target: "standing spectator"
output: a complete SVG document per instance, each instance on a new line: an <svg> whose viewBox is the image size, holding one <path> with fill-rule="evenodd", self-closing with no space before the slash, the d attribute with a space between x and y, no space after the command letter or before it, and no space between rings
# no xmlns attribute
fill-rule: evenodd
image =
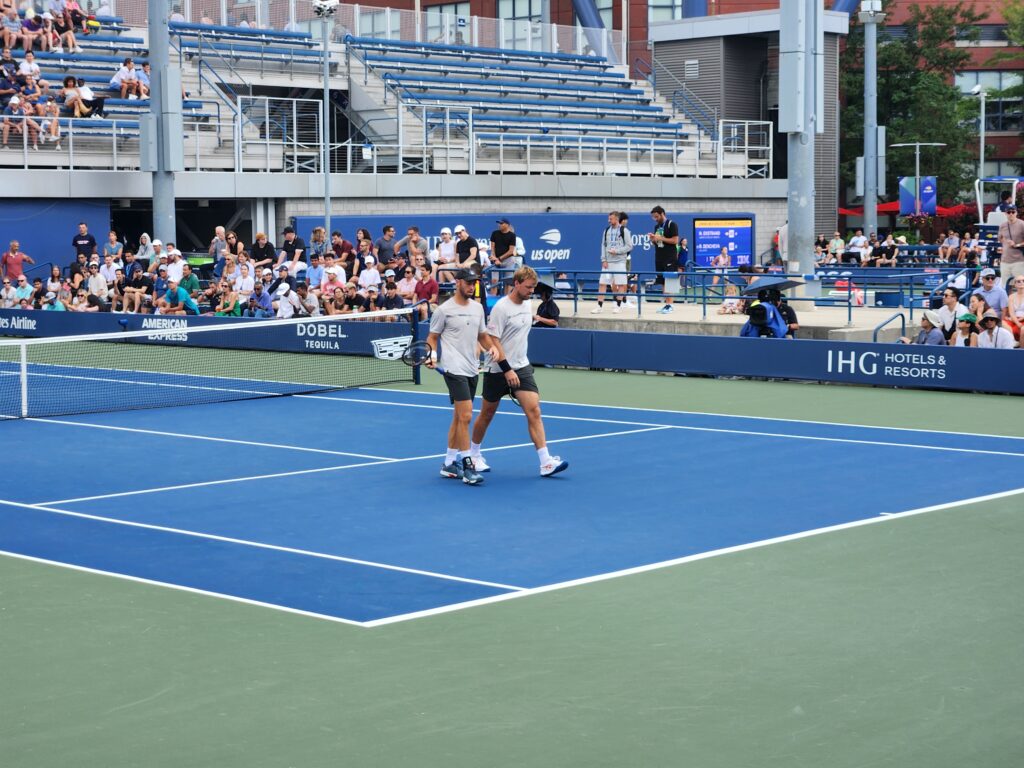
<svg viewBox="0 0 1024 768"><path fill-rule="evenodd" d="M937 313L931 310L925 310L921 319L921 330L914 339L907 337L901 337L900 342L907 344L930 345L946 345L946 340L940 328L941 321Z"/></svg>
<svg viewBox="0 0 1024 768"><path fill-rule="evenodd" d="M998 226L998 240L1002 247L1000 262L1000 268L1005 288L1009 286L1011 281L1018 276L1024 275L1024 221L1018 218L1016 206L1009 205L1005 208L1006 220Z"/></svg>
<svg viewBox="0 0 1024 768"><path fill-rule="evenodd" d="M981 319L981 330L978 336L978 348L1013 349L1015 345L1012 333L1008 330L1000 326L1000 315L995 311L990 309L984 313Z"/></svg>
<svg viewBox="0 0 1024 768"><path fill-rule="evenodd" d="M0 270L4 276L12 279L16 279L23 274L23 264L26 262L30 264L36 264L35 259L20 251L20 243L16 239L9 242L9 248L0 258Z"/></svg>
<svg viewBox="0 0 1024 768"><path fill-rule="evenodd" d="M121 99L135 100L140 98L141 89L134 63L131 57L124 59L123 64L112 77L109 84L110 90L119 91Z"/></svg>
<svg viewBox="0 0 1024 768"><path fill-rule="evenodd" d="M302 312L306 315L313 317L321 315L320 304L318 297L311 291L307 283L303 282L296 286L296 293L302 308Z"/></svg>
<svg viewBox="0 0 1024 768"><path fill-rule="evenodd" d="M97 249L97 242L91 233L89 233L87 225L84 221L78 224L78 231L72 240L72 245L77 255L84 255L87 261L98 254Z"/></svg>
<svg viewBox="0 0 1024 768"><path fill-rule="evenodd" d="M602 235L600 254L602 272L599 279L597 305L590 313L597 314L603 311L604 295L608 287L611 286L616 304L613 312L618 313L625 298L628 273L626 258L630 249L625 238L626 229L621 225L618 211L613 211L608 214L608 224Z"/></svg>
<svg viewBox="0 0 1024 768"><path fill-rule="evenodd" d="M678 227L675 222L667 218L664 208L656 205L651 211L651 215L654 222L654 230L648 234L648 238L654 247L655 267L658 274L655 280L655 284L660 284L664 293L665 287L664 272L675 272L677 259L677 247L679 239ZM673 296L664 296L665 305L657 311L661 314L667 314L673 311Z"/></svg>
<svg viewBox="0 0 1024 768"><path fill-rule="evenodd" d="M262 281L256 283L253 293L249 296L248 305L243 311L243 316L257 318L269 318L273 317L274 313L270 295L264 288Z"/></svg>
<svg viewBox="0 0 1024 768"><path fill-rule="evenodd" d="M12 283L11 278L3 277L3 286L0 290L0 308L7 309L15 307L18 303L17 290Z"/></svg>
<svg viewBox="0 0 1024 768"><path fill-rule="evenodd" d="M413 304L416 299L416 281L414 269L411 265L404 268L402 279L397 281L397 286L398 294L402 299L406 306Z"/></svg>
<svg viewBox="0 0 1024 768"><path fill-rule="evenodd" d="M981 288L975 290L975 294L985 301L986 304L1000 316L1008 304L1008 297L1006 291L998 284L995 271L991 268L985 268L980 273L982 284Z"/></svg>
<svg viewBox="0 0 1024 768"><path fill-rule="evenodd" d="M393 267L396 257L395 250L396 242L394 238L395 232L395 228L391 225L385 225L382 229L382 237L378 238L373 244L373 250L372 252L377 264L377 268L381 273L389 267Z"/></svg>
<svg viewBox="0 0 1024 768"><path fill-rule="evenodd" d="M959 302L960 294L955 288L948 286L943 290L942 306L936 311L941 321L939 328L947 340L953 335L956 330L959 316L969 313L967 308Z"/></svg>
<svg viewBox="0 0 1024 768"><path fill-rule="evenodd" d="M257 232L254 244L250 252L250 256L254 265L254 269L258 271L262 274L262 270L271 269L272 275L272 269L276 260L276 251L273 243L269 242L266 234L262 232Z"/></svg>
<svg viewBox="0 0 1024 768"><path fill-rule="evenodd" d="M303 256L306 251L306 245L302 238L297 236L293 227L288 226L283 229L284 241L278 256L277 266L279 270L282 265L287 267L290 275L294 278L299 272ZM294 289L294 283L290 286Z"/></svg>
<svg viewBox="0 0 1024 768"><path fill-rule="evenodd" d="M418 306L418 311L420 319L427 319L429 313L436 309L438 302L439 287L437 282L426 269L420 271L417 277L414 289L414 298L416 302L427 302Z"/></svg>
<svg viewBox="0 0 1024 768"><path fill-rule="evenodd" d="M978 347L978 333L975 324L977 319L975 315L971 313L964 313L957 318L957 324L956 329L947 343L951 346Z"/></svg>

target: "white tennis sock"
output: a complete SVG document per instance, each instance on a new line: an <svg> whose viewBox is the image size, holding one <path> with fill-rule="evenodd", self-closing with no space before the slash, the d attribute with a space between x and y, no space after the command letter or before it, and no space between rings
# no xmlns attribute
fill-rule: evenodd
<svg viewBox="0 0 1024 768"><path fill-rule="evenodd" d="M475 459L480 456L481 450L481 444L471 442L470 451L470 456Z"/></svg>
<svg viewBox="0 0 1024 768"><path fill-rule="evenodd" d="M455 448L448 448L446 452L445 461L445 465L457 462L459 450Z"/></svg>
<svg viewBox="0 0 1024 768"><path fill-rule="evenodd" d="M546 463L550 460L550 455L546 446L543 447L537 450L539 460L542 465Z"/></svg>

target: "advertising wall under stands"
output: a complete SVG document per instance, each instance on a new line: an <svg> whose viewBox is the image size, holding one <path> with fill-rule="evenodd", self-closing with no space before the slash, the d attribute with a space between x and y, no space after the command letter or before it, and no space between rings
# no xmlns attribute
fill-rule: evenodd
<svg viewBox="0 0 1024 768"><path fill-rule="evenodd" d="M1019 350L997 350L809 340L785 340L553 329L535 329L530 336L530 359L539 365L560 365L602 369L660 371L717 376L739 376L811 380L880 386L1024 394L1024 354ZM243 323L252 321L217 318L169 318L132 315L51 313L38 311L0 310L0 335L35 337L151 329L157 332L177 331L174 343L195 344L202 335L210 346L235 346L243 336L236 334L187 335L187 328L220 323ZM260 341L250 345L260 349L317 353L370 354L372 340L382 338L380 324L351 322L334 335L317 327L315 335L300 325L283 326L280 334L260 334ZM383 334L390 341L406 335L405 324L395 323L395 334ZM420 335L426 334L425 324L420 325ZM390 346L387 353L394 354L397 347Z"/></svg>
<svg viewBox="0 0 1024 768"><path fill-rule="evenodd" d="M462 216L408 213L404 212L389 216L332 216L332 229L341 231L345 239L352 240L356 229L365 227L378 239L385 224L396 227L396 238L404 237L409 226L416 225L433 247L438 240L441 228L462 225L483 245L497 227L497 219L507 217L525 246L524 263L541 271L582 270L600 270L600 248L608 217L607 213L469 214ZM691 259L695 258L695 239L700 238L702 264L706 266L723 246L729 247L734 267L751 261L755 241L755 216L750 213L695 213L679 214L667 211L668 218L676 223L681 237L687 239ZM654 271L653 249L645 235L654 229L650 211L629 211L628 225L633 237L632 269L639 271ZM314 227L323 225L323 217L303 216L295 218L295 227L299 235L307 240Z"/></svg>

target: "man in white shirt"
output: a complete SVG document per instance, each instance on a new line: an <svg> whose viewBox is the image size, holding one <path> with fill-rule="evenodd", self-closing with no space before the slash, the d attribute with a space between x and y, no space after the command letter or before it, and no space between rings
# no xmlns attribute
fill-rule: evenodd
<svg viewBox="0 0 1024 768"><path fill-rule="evenodd" d="M167 263L167 275L168 281L179 283L183 276L184 260L182 259L181 252L176 249L169 253L170 258Z"/></svg>
<svg viewBox="0 0 1024 768"><path fill-rule="evenodd" d="M282 282L276 291L277 317L283 319L288 319L304 313L301 301L296 293L287 282Z"/></svg>
<svg viewBox="0 0 1024 768"><path fill-rule="evenodd" d="M493 345L499 354L484 375L481 409L474 424L470 450L470 456L477 471L484 472L490 469L480 452L485 434L503 396L511 391L526 414L528 430L538 454L541 476L548 477L563 471L568 467L568 462L549 454L541 415L539 391L527 353L528 338L533 322L531 298L537 287L537 274L531 267L521 267L514 273L512 290L509 294L499 299L491 311L486 327L488 336L499 343Z"/></svg>
<svg viewBox="0 0 1024 768"><path fill-rule="evenodd" d="M110 88L120 90L120 98L138 99L140 90L139 83L135 69L133 60L129 57L124 60L123 64L117 71L110 81Z"/></svg>
<svg viewBox="0 0 1024 768"><path fill-rule="evenodd" d="M991 309L985 312L980 322L981 329L978 335L978 348L1003 349L1013 350L1015 346L1013 334L1001 326L999 314Z"/></svg>

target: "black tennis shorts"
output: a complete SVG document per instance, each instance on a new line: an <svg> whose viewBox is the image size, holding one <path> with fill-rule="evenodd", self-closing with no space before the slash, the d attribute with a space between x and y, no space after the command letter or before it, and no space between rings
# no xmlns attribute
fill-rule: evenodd
<svg viewBox="0 0 1024 768"><path fill-rule="evenodd" d="M473 400L476 394L478 384L479 376L463 376L446 373L444 375L444 379L449 391L450 402L454 404L455 402L460 401Z"/></svg>
<svg viewBox="0 0 1024 768"><path fill-rule="evenodd" d="M655 256L655 268L658 273L655 279L655 284L661 285L665 285L665 279L663 273L668 272L675 272L677 268L677 257L670 254L669 256Z"/></svg>
<svg viewBox="0 0 1024 768"><path fill-rule="evenodd" d="M509 387L503 372L492 373L487 371L484 375L482 396L485 401L496 402L509 392ZM517 391L526 391L540 393L534 377L534 370L531 364L516 370L520 383Z"/></svg>

